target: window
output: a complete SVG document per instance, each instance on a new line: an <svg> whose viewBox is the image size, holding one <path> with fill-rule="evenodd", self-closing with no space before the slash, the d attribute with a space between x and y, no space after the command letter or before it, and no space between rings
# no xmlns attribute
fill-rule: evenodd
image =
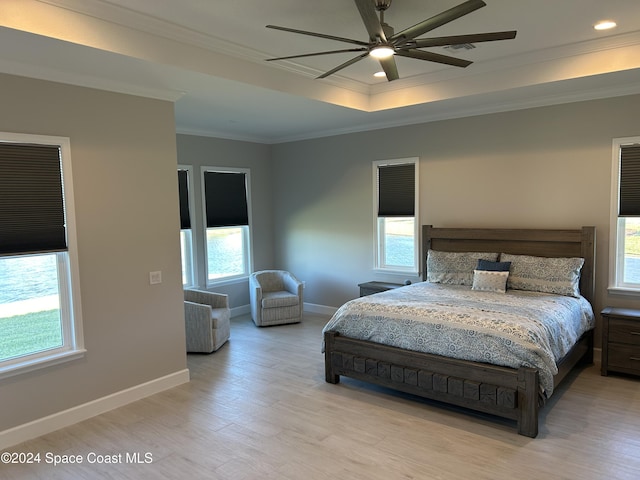
<svg viewBox="0 0 640 480"><path fill-rule="evenodd" d="M203 168L203 174L206 235L207 279L207 286L219 282L248 276L251 269L250 250L250 186L249 169L244 169Z"/></svg>
<svg viewBox="0 0 640 480"><path fill-rule="evenodd" d="M418 265L419 249L417 243L417 219L418 192L417 188L418 168L418 158L405 159L374 162L374 183L375 241L376 249L375 267L382 270L416 274L419 270Z"/></svg>
<svg viewBox="0 0 640 480"><path fill-rule="evenodd" d="M180 237L181 249L182 271L182 279L183 287L187 288L195 286L195 274L193 254L193 239L191 219L191 207L192 203L191 199L192 185L192 167L184 166L178 166L178 180L180 211Z"/></svg>
<svg viewBox="0 0 640 480"><path fill-rule="evenodd" d="M640 293L640 137L614 139L613 146L612 188L610 239L610 289L622 292L635 292Z"/></svg>
<svg viewBox="0 0 640 480"><path fill-rule="evenodd" d="M0 133L0 378L80 357L84 352L83 345L78 290L79 286L70 157L70 144L67 138Z"/></svg>

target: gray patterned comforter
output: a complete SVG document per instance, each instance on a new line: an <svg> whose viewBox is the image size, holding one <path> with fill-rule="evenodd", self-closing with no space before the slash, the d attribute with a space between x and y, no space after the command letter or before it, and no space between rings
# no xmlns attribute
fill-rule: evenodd
<svg viewBox="0 0 640 480"><path fill-rule="evenodd" d="M506 294L475 291L469 287L423 282L349 301L338 310L322 331L336 331L346 336L415 351L515 368L525 365L539 369L541 386L546 397L552 396L553 388L553 377L557 372L556 362L566 354L583 333L594 327L594 313L588 301L582 298L513 290L508 290Z"/></svg>

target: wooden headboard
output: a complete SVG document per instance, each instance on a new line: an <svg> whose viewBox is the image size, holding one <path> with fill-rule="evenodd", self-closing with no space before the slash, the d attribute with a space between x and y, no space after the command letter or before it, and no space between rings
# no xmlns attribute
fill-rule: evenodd
<svg viewBox="0 0 640 480"><path fill-rule="evenodd" d="M549 257L584 257L584 264L581 272L580 289L583 296L593 304L595 297L595 227L587 226L574 230L524 229L485 229L463 228L435 228L430 225L423 225L422 230L421 261L422 279L426 281L426 261L428 249L444 251L459 252L475 251L480 252L492 252Z"/></svg>

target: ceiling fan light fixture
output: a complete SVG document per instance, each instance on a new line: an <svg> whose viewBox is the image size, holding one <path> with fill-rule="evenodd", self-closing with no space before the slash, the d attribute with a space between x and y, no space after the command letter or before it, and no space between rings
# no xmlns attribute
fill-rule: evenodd
<svg viewBox="0 0 640 480"><path fill-rule="evenodd" d="M379 59L383 59L388 58L394 55L394 49L387 45L382 45L374 47L370 50L369 54L375 58Z"/></svg>
<svg viewBox="0 0 640 480"><path fill-rule="evenodd" d="M377 78L381 78L386 77L386 73L383 71L379 71L373 74L373 76Z"/></svg>
<svg viewBox="0 0 640 480"><path fill-rule="evenodd" d="M594 29L597 30L606 30L614 28L617 26L616 22L609 20L603 20L605 21L601 21L594 25Z"/></svg>

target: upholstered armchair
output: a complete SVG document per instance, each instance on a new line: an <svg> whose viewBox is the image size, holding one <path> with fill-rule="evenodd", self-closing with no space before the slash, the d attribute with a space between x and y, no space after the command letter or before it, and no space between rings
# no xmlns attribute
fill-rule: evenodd
<svg viewBox="0 0 640 480"><path fill-rule="evenodd" d="M287 271L277 270L266 270L253 273L249 280L251 315L256 326L268 326L295 323L302 321L303 301L303 284Z"/></svg>
<svg viewBox="0 0 640 480"><path fill-rule="evenodd" d="M185 327L187 352L212 353L221 347L230 338L230 311L227 295L205 291L189 289L184 291Z"/></svg>

